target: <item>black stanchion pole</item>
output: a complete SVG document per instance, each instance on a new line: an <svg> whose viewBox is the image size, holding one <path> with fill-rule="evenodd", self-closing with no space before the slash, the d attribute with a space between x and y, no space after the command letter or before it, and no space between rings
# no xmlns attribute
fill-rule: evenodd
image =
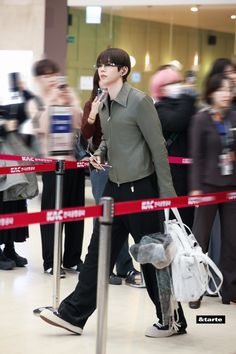
<svg viewBox="0 0 236 354"><path fill-rule="evenodd" d="M107 324L107 319L108 297L108 286L110 263L111 234L114 211L114 200L110 197L102 197L99 203L103 205L103 215L99 219L100 224L99 247L98 271L97 294L97 306L98 310L97 325L96 354L106 354Z"/></svg>
<svg viewBox="0 0 236 354"><path fill-rule="evenodd" d="M62 223L56 221L54 228L54 242L53 265L53 308L56 309L58 308L60 300L60 276L61 258L62 236ZM62 204L63 182L63 178L65 170L65 160L57 160L56 165L56 188L55 205L55 209L59 209L62 208Z"/></svg>
<svg viewBox="0 0 236 354"><path fill-rule="evenodd" d="M53 266L53 306L44 306L37 308L33 310L34 315L39 316L42 311L46 309L53 311L59 307L60 295L60 276L61 256L62 234L62 224L59 222L55 222L54 235L54 243ZM62 208L63 181L63 177L65 170L65 160L57 160L56 163L56 172L55 170L56 175L55 198L55 209L59 209Z"/></svg>

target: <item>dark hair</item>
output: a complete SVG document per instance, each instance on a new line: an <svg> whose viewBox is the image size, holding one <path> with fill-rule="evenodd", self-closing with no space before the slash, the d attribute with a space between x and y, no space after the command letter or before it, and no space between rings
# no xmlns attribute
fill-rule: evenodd
<svg viewBox="0 0 236 354"><path fill-rule="evenodd" d="M128 68L128 69L127 73L123 76L122 75L123 81L126 81L131 69L131 65L130 58L128 53L122 49L118 48L108 48L102 52L98 55L96 63L97 65L101 64L112 63L116 64L118 68L118 72L124 66Z"/></svg>
<svg viewBox="0 0 236 354"><path fill-rule="evenodd" d="M53 61L49 59L45 59L38 61L34 64L33 69L33 74L34 76L38 76L50 74L54 74L59 73L60 70L58 64Z"/></svg>
<svg viewBox="0 0 236 354"><path fill-rule="evenodd" d="M95 98L97 96L97 92L99 87L99 83L100 79L98 74L98 70L96 70L94 74L93 81L93 87L90 98L91 103Z"/></svg>
<svg viewBox="0 0 236 354"><path fill-rule="evenodd" d="M233 64L231 60L227 58L217 58L213 63L210 71L208 75L208 77L212 76L216 74L224 73L224 69L225 70L227 66L233 66Z"/></svg>
<svg viewBox="0 0 236 354"><path fill-rule="evenodd" d="M229 79L222 73L217 73L219 74L214 74L214 75L208 78L205 88L204 93L204 98L207 103L210 104L212 103L211 95L215 92L222 87L223 81L225 80L229 81Z"/></svg>

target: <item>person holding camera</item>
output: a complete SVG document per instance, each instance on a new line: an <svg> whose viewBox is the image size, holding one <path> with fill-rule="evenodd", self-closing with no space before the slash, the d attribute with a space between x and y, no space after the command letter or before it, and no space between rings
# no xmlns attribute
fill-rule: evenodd
<svg viewBox="0 0 236 354"><path fill-rule="evenodd" d="M71 141L69 143L72 149L75 130L80 127L82 114L82 111L72 90L67 84L59 79L59 67L55 62L49 59L44 59L35 63L33 67L33 73L38 86L40 90L40 99L44 107L43 111L38 116L38 120L34 127L34 132L39 139L42 155L47 157L51 154L49 150L50 144L50 136L51 112L53 107L66 107L66 111L69 111L71 115L72 127ZM67 223L63 225L65 234L63 259L62 261L64 269L61 268L61 278L65 277L65 269L72 271L79 272L83 263L81 258L84 228L84 220ZM85 174L83 169L73 169L71 170L66 170L63 179L63 207L84 206ZM49 275L53 275L53 258L54 236L54 224L40 225L41 233L43 262L44 272ZM56 179L55 172L47 172L42 175L43 186L41 208L42 210L49 209L55 209L55 181ZM38 106L35 100L30 100L28 107L28 111L33 119L38 112ZM65 150L65 156L62 151L58 152L54 151L53 158L62 159L73 159L72 150L69 156Z"/></svg>

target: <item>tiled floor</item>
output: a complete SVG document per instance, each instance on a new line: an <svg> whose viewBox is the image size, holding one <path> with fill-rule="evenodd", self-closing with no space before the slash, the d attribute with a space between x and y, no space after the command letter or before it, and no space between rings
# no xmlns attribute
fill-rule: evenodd
<svg viewBox="0 0 236 354"><path fill-rule="evenodd" d="M109 286L109 310L107 347L106 354L203 354L236 354L236 304L222 305L218 298L209 298L205 297L199 310L190 310L187 305L183 305L188 321L188 335L159 339L146 338L144 334L145 328L155 322L155 316L152 305L148 297L145 289L135 289L123 284L122 286ZM0 271L0 354L37 354L41 353L48 354L91 354L96 353L96 313L89 319L82 336L72 335L62 329L50 326L31 313L36 307L52 305L52 278L44 274L42 268L40 234L38 225L32 225L30 229L30 237L25 244L17 244L17 251L22 255L27 257L29 262L28 266L24 268L17 268L11 271ZM196 314L204 315L209 314L226 316L226 324L210 324L202 325L196 324ZM67 272L67 277L61 280L61 299L67 295L74 287L77 281L77 275ZM92 228L92 220L86 219L84 252L86 252ZM39 210L39 202L38 198L29 203L30 210ZM87 202L91 204L91 190L88 184L86 190Z"/></svg>

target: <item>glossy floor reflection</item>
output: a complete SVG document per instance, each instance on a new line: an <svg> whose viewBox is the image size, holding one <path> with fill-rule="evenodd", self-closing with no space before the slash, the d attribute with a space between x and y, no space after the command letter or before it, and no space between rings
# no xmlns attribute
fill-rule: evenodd
<svg viewBox="0 0 236 354"><path fill-rule="evenodd" d="M135 289L123 284L122 286L109 286L109 312L108 323L107 354L187 354L211 353L218 354L236 354L236 304L222 305L218 298L204 298L200 310L190 310L186 304L184 308L188 322L188 335L159 339L145 338L144 333L146 328L156 321L152 306L145 289ZM17 251L23 256L28 258L29 264L24 268L16 268L10 271L0 271L0 354L63 354L67 353L74 354L91 354L96 353L96 313L89 319L82 336L73 335L59 328L50 326L31 313L36 307L52 305L52 277L44 274L42 267L40 234L38 225L32 225L30 229L30 237L25 244L17 244ZM226 315L226 324L210 324L202 325L196 324L196 314ZM61 280L60 299L64 297L73 290L77 281L77 274L67 273L67 277ZM87 218L85 230L84 253L85 254L91 233L92 225L92 220ZM29 203L30 211L39 210L39 198L36 198ZM87 204L92 202L91 189L87 182L86 192Z"/></svg>

